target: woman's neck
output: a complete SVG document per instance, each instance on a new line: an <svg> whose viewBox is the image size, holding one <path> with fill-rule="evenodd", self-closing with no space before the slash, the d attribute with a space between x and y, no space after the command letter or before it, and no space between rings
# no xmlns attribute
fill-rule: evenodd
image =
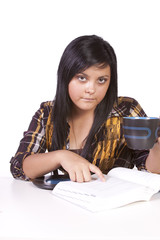
<svg viewBox="0 0 160 240"><path fill-rule="evenodd" d="M78 120L77 119L80 121L84 121L83 120L92 118L93 120L94 116L94 109L87 111L89 110L82 110L75 107L73 107L71 111L71 115L70 118Z"/></svg>
<svg viewBox="0 0 160 240"><path fill-rule="evenodd" d="M81 149L84 147L86 140L87 137L89 133L93 123L94 117L94 113L84 112L83 110L83 113L78 112L78 113L73 112L70 117L69 119L70 131L70 149Z"/></svg>

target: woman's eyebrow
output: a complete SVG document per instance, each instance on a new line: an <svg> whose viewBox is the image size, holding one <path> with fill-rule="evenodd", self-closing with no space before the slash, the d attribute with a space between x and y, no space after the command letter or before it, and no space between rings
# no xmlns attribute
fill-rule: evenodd
<svg viewBox="0 0 160 240"><path fill-rule="evenodd" d="M82 74L87 77L89 76L87 74L83 72L80 72L76 74L79 75L77 74Z"/></svg>
<svg viewBox="0 0 160 240"><path fill-rule="evenodd" d="M107 75L103 75L103 76L98 77L100 78L105 77L109 78L111 76Z"/></svg>
<svg viewBox="0 0 160 240"><path fill-rule="evenodd" d="M84 76L89 77L86 73L82 72L79 72L78 74L77 72L77 76L79 74L83 74ZM105 77L109 78L111 76L107 75L103 75L98 77L99 78Z"/></svg>

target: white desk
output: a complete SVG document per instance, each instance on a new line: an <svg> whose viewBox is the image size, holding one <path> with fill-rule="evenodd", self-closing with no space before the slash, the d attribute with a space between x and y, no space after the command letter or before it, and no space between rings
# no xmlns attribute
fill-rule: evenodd
<svg viewBox="0 0 160 240"><path fill-rule="evenodd" d="M50 239L61 240L63 239L68 240L107 240L160 240L160 192L153 197L152 201L135 203L121 208L98 213L91 213L72 204L55 197L51 193L51 191L39 189L30 182L26 182L9 178L0 177L0 240L16 239L17 240L27 240L31 239L46 240Z"/></svg>

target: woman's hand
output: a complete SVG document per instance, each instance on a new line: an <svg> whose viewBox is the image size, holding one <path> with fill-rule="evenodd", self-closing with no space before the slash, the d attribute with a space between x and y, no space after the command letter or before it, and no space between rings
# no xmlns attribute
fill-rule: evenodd
<svg viewBox="0 0 160 240"><path fill-rule="evenodd" d="M152 149L151 148L148 156L146 160L146 169L151 172L154 173L160 174L160 137L158 137L157 141L154 145Z"/></svg>
<svg viewBox="0 0 160 240"><path fill-rule="evenodd" d="M105 181L105 178L100 169L96 166L92 164L82 157L75 153L71 152L67 150L62 150L61 154L61 158L60 163L63 168L68 172L69 176L72 181L81 182L86 182L91 180L91 172L95 173L102 181Z"/></svg>
<svg viewBox="0 0 160 240"><path fill-rule="evenodd" d="M83 182L92 180L91 179L91 172L97 174L99 178L103 181L105 181L104 175L102 173L100 169L96 166L92 164L82 157L77 154L67 150L56 150L58 151L54 151L46 153L40 153L31 155L24 159L23 164L23 170L26 176L32 179L42 176L60 167L61 166L68 172L69 176L72 181Z"/></svg>

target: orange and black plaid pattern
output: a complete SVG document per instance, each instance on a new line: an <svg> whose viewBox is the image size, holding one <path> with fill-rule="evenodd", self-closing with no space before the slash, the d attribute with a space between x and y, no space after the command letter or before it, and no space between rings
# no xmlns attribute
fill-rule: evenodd
<svg viewBox="0 0 160 240"><path fill-rule="evenodd" d="M111 168L119 166L123 167L132 168L136 165L139 170L145 169L145 161L148 155L148 151L137 151L129 149L126 144L123 133L122 127L122 123L123 117L128 116L147 116L139 104L135 99L127 97L118 97L118 103L115 104L105 123L100 127L91 146L91 149L88 155L87 159L92 163L99 167L105 175ZM25 175L22 168L23 161L28 155L39 153L43 153L47 151L51 151L52 134L53 130L53 125L51 121L51 115L54 102L49 101L41 104L40 108L35 114L32 119L28 129L24 134L23 138L21 139L19 147L14 157L11 158L11 172L13 177L25 180L29 180ZM64 148L69 150L69 134L66 145Z"/></svg>

